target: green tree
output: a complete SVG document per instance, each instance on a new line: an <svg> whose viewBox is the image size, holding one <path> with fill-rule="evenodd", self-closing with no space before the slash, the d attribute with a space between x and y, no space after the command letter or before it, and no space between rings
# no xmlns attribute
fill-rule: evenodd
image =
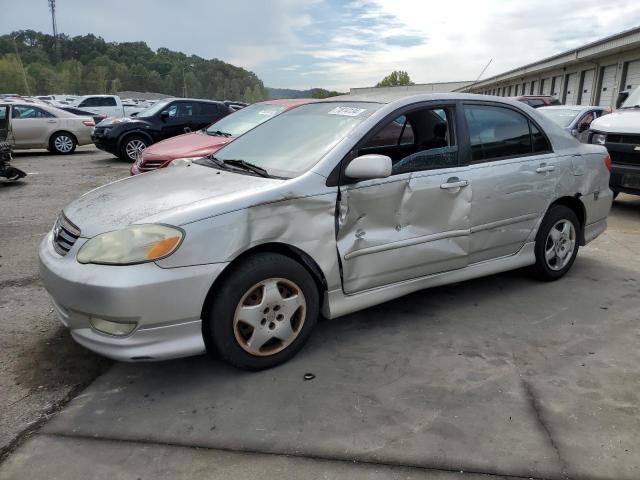
<svg viewBox="0 0 640 480"><path fill-rule="evenodd" d="M387 76L381 81L376 84L376 87L384 87L403 86L414 85L410 78L408 73L405 71L394 71Z"/></svg>

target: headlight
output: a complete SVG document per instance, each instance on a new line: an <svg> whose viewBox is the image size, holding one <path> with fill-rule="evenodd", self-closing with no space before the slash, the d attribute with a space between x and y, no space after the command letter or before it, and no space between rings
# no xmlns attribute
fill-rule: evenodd
<svg viewBox="0 0 640 480"><path fill-rule="evenodd" d="M88 263L110 265L126 265L150 262L169 256L178 248L184 237L184 232L179 228L156 224L142 224L140 225L132 225L121 230L101 234L87 241L81 248L77 255L77 261L84 264Z"/></svg>
<svg viewBox="0 0 640 480"><path fill-rule="evenodd" d="M107 136L111 134L112 128L104 128L102 132L103 136Z"/></svg>
<svg viewBox="0 0 640 480"><path fill-rule="evenodd" d="M594 133L591 138L591 142L592 144L605 145L606 141L606 134L596 133Z"/></svg>

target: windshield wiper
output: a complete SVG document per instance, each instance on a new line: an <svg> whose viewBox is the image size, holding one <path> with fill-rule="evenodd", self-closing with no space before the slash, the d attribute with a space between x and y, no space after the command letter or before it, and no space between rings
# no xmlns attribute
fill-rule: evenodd
<svg viewBox="0 0 640 480"><path fill-rule="evenodd" d="M243 160L233 159L221 161L226 165L232 165L230 166L241 168L247 171L250 171L259 175L263 177L270 177L269 173L263 168Z"/></svg>
<svg viewBox="0 0 640 480"><path fill-rule="evenodd" d="M232 134L225 132L219 131L221 130L214 131L206 130L207 135L216 136L231 137L232 135Z"/></svg>

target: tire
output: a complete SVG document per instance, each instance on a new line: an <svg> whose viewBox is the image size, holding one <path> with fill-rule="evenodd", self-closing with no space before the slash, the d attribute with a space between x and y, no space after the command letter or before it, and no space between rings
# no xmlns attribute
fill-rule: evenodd
<svg viewBox="0 0 640 480"><path fill-rule="evenodd" d="M119 157L124 160L130 161L132 163L136 161L136 155L150 145L150 142L145 137L138 135L131 135L124 139L120 148L120 153Z"/></svg>
<svg viewBox="0 0 640 480"><path fill-rule="evenodd" d="M64 155L71 154L75 151L77 144L75 137L71 134L66 132L56 132L50 139L49 145L49 149L52 153L60 155Z"/></svg>
<svg viewBox="0 0 640 480"><path fill-rule="evenodd" d="M576 214L568 207L561 205L556 205L551 207L543 219L536 237L535 250L536 263L533 268L535 274L541 281L553 281L559 279L567 273L573 264L578 253L581 228Z"/></svg>
<svg viewBox="0 0 640 480"><path fill-rule="evenodd" d="M216 353L228 363L238 368L249 370L259 370L271 368L292 358L303 346L311 334L317 322L319 311L319 293L314 279L302 265L289 257L275 253L260 253L247 258L232 269L217 289L204 323L203 332L207 346L212 353Z"/></svg>

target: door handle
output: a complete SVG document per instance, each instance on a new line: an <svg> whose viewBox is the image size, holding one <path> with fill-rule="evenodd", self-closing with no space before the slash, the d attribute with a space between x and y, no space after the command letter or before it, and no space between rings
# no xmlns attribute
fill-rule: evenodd
<svg viewBox="0 0 640 480"><path fill-rule="evenodd" d="M452 189L461 188L465 187L469 185L469 180L464 180L450 179L445 183L441 184L440 187L442 189Z"/></svg>
<svg viewBox="0 0 640 480"><path fill-rule="evenodd" d="M536 173L542 173L551 172L555 170L555 166L542 164L541 166L536 169Z"/></svg>

